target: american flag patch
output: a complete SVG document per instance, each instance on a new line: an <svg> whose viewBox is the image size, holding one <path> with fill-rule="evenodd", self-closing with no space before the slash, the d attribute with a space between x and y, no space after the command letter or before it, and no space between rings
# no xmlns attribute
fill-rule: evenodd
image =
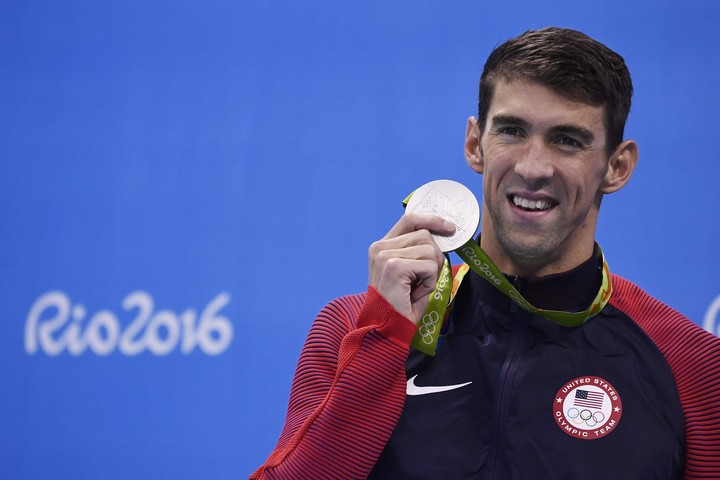
<svg viewBox="0 0 720 480"><path fill-rule="evenodd" d="M575 406L592 408L597 409L602 409L605 394L602 392L596 392L579 389L577 389L575 394L575 398L573 402Z"/></svg>

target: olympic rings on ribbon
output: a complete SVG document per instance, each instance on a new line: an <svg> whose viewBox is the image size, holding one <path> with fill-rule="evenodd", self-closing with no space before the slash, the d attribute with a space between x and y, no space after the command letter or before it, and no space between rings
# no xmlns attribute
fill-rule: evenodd
<svg viewBox="0 0 720 480"><path fill-rule="evenodd" d="M418 333L419 333L423 342L424 343L429 345L433 342L432 336L437 330L436 326L439 322L439 316L438 312L434 311L430 311L422 317L420 322L421 324L418 329Z"/></svg>

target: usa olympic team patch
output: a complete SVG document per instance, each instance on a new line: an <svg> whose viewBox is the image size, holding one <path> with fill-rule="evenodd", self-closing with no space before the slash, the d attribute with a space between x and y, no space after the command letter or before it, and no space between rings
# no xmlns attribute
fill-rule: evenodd
<svg viewBox="0 0 720 480"><path fill-rule="evenodd" d="M561 387L555 397L553 410L556 423L561 430L572 437L587 440L593 440L605 437L614 431L617 427L622 415L622 403L619 393L610 383L600 377L592 376L584 376L573 379Z"/></svg>

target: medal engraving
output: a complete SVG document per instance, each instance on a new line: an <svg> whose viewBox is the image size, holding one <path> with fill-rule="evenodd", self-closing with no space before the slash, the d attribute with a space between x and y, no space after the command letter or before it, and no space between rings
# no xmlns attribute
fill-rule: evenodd
<svg viewBox="0 0 720 480"><path fill-rule="evenodd" d="M406 207L406 212L436 215L454 224L456 228L455 234L448 236L432 235L435 242L443 252L450 252L460 247L473 237L479 225L480 217L480 211L478 201L470 190L460 183L449 180L436 180L422 186L413 193Z"/></svg>

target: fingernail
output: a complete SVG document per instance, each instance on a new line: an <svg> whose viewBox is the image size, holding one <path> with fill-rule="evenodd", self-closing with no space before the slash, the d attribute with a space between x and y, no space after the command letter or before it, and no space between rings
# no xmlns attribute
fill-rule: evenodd
<svg viewBox="0 0 720 480"><path fill-rule="evenodd" d="M455 224L444 219L443 220L443 225L449 230L455 231L456 229L456 228Z"/></svg>

